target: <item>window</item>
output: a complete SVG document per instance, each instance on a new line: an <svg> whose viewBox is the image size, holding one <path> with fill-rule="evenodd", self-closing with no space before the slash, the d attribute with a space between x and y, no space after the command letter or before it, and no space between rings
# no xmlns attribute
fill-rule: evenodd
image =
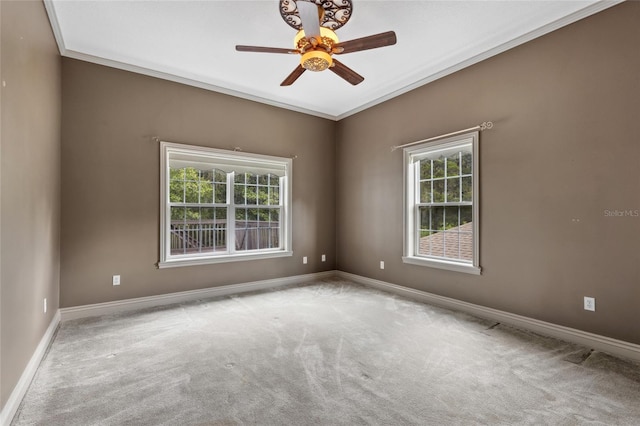
<svg viewBox="0 0 640 426"><path fill-rule="evenodd" d="M404 149L405 200L404 237L404 262L476 274L480 273L479 259L478 168L478 132L473 132L437 141L413 145Z"/></svg>
<svg viewBox="0 0 640 426"><path fill-rule="evenodd" d="M291 159L161 142L161 202L160 257L159 268L167 267L268 258L292 255L291 246Z"/></svg>

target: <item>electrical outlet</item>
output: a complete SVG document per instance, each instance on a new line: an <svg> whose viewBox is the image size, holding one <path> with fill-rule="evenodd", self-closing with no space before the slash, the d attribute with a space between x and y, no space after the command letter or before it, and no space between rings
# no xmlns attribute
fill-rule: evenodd
<svg viewBox="0 0 640 426"><path fill-rule="evenodd" d="M590 311L595 311L595 298L591 297L584 297L584 309Z"/></svg>
<svg viewBox="0 0 640 426"><path fill-rule="evenodd" d="M303 259L303 264L307 264L308 262L307 256L304 256Z"/></svg>
<svg viewBox="0 0 640 426"><path fill-rule="evenodd" d="M113 286L117 286L120 285L120 275L113 275L112 282Z"/></svg>
<svg viewBox="0 0 640 426"><path fill-rule="evenodd" d="M327 255L323 254L321 256L321 261L324 262L326 261L326 256Z"/></svg>
<svg viewBox="0 0 640 426"><path fill-rule="evenodd" d="M384 261L380 261L380 269L385 269L385 266Z"/></svg>
<svg viewBox="0 0 640 426"><path fill-rule="evenodd" d="M43 303L43 312L46 313L47 311L47 300L48 299L44 298Z"/></svg>

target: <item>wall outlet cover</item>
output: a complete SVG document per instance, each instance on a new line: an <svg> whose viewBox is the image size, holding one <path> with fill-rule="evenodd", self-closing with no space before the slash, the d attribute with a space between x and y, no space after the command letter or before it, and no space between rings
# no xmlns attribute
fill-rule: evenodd
<svg viewBox="0 0 640 426"><path fill-rule="evenodd" d="M591 297L584 297L584 309L590 311L595 311L595 298Z"/></svg>

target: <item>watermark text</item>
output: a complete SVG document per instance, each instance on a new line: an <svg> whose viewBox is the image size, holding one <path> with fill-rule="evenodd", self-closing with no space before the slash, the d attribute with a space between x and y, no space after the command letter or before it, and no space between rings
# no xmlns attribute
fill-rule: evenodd
<svg viewBox="0 0 640 426"><path fill-rule="evenodd" d="M615 209L613 210L609 209L605 209L604 212L604 216L607 217L640 217L640 209L633 209L621 210Z"/></svg>

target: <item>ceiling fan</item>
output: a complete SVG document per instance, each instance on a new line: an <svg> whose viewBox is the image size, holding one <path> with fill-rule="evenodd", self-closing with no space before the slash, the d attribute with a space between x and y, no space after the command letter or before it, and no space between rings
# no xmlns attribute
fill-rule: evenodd
<svg viewBox="0 0 640 426"><path fill-rule="evenodd" d="M396 35L394 31L390 31L344 42L340 42L334 31L346 23L351 15L351 0L342 0L338 2L321 1L322 5L318 5L314 0L280 0L280 7L281 15L290 26L299 30L294 39L294 49L237 45L236 50L242 52L280 53L289 54L297 54L301 56L300 63L289 76L287 76L280 86L288 86L294 83L306 70L319 72L328 69L354 86L364 81L363 77L333 57L337 55L372 49L396 44Z"/></svg>

